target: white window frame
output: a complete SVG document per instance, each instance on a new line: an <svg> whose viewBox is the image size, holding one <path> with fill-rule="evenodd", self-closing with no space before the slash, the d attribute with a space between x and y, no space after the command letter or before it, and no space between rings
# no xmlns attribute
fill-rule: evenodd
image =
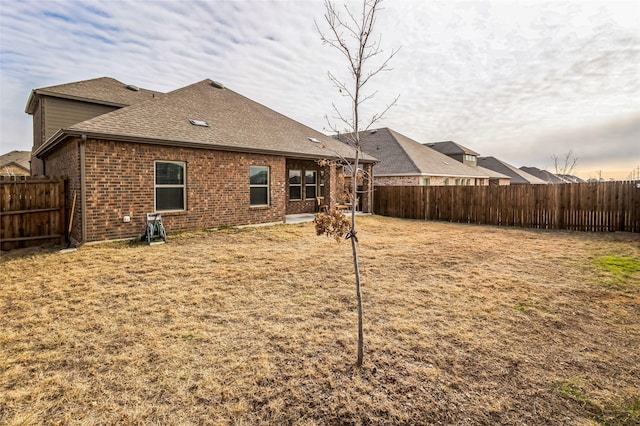
<svg viewBox="0 0 640 426"><path fill-rule="evenodd" d="M187 182L186 163L181 161L154 160L154 212L161 212L186 211L187 201ZM157 201L157 188L183 188L183 198L182 202L183 208L181 209L176 209L158 210ZM175 164L180 166L183 171L183 184L157 184L157 164L160 163L171 164Z"/></svg>
<svg viewBox="0 0 640 426"><path fill-rule="evenodd" d="M249 172L249 195L250 207L266 207L270 205L270 170L269 166L261 165L251 165ZM267 188L266 195L267 195L266 204L251 204L251 188ZM267 175L266 184L251 184L251 168L260 168L266 169Z"/></svg>

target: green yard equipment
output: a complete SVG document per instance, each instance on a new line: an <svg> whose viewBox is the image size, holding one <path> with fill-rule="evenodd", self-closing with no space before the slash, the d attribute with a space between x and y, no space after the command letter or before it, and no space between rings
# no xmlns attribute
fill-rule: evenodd
<svg viewBox="0 0 640 426"><path fill-rule="evenodd" d="M155 213L148 213L146 216L146 229L144 238L150 246L153 243L161 243L155 240L161 239L164 244L166 241L166 231L162 222L161 214Z"/></svg>

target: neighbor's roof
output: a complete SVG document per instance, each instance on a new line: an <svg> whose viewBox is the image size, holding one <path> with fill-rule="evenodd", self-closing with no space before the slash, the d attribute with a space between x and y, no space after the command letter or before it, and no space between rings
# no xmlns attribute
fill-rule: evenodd
<svg viewBox="0 0 640 426"><path fill-rule="evenodd" d="M410 176L414 175L427 176L437 176L479 178L486 178L487 176L474 168L470 167L403 135L388 128L379 129L360 132L360 141L363 151L377 158L381 161L374 167L374 176ZM339 137L344 141L349 140L352 134L344 134Z"/></svg>
<svg viewBox="0 0 640 426"><path fill-rule="evenodd" d="M161 96L163 93L140 88L133 85L128 85L109 77L101 77L93 79L46 87L32 90L27 102L25 109L26 113L33 114L36 104L36 99L40 96L49 96L67 99L76 100L121 107L130 105L153 98L155 96Z"/></svg>
<svg viewBox="0 0 640 426"><path fill-rule="evenodd" d="M436 150L441 153L447 155L455 155L464 154L478 156L480 154L464 146L452 141L444 141L442 142L435 142L425 143L425 145L431 148Z"/></svg>
<svg viewBox="0 0 640 426"><path fill-rule="evenodd" d="M511 178L511 184L548 184L543 180L538 178L494 157L488 156L490 157L478 157L477 162L479 166L507 175Z"/></svg>
<svg viewBox="0 0 640 426"><path fill-rule="evenodd" d="M73 125L54 134L36 153L40 156L68 136L80 136L84 134L89 138L95 138L234 151L275 154L305 158L352 159L354 151L338 141L207 79L168 93L160 97L113 111ZM193 125L190 120L206 122L208 126ZM375 162L374 158L367 156L362 161Z"/></svg>
<svg viewBox="0 0 640 426"><path fill-rule="evenodd" d="M530 167L524 166L519 168L521 170L543 180L548 183L556 184L561 183L566 183L563 179L552 173L548 171L540 169L536 167Z"/></svg>
<svg viewBox="0 0 640 426"><path fill-rule="evenodd" d="M574 175L566 174L559 174L555 176L558 176L563 182L564 183L585 183L586 181Z"/></svg>
<svg viewBox="0 0 640 426"><path fill-rule="evenodd" d="M0 167L8 166L13 164L25 169L26 171L30 171L30 167L31 151L19 151L15 150L4 154L0 156Z"/></svg>
<svg viewBox="0 0 640 426"><path fill-rule="evenodd" d="M491 179L511 179L511 177L507 175L497 172L497 171L486 168L477 165L473 168L483 173L488 177Z"/></svg>

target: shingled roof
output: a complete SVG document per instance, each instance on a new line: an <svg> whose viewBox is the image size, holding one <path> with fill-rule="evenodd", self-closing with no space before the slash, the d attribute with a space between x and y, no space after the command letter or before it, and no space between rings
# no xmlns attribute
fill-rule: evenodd
<svg viewBox="0 0 640 426"><path fill-rule="evenodd" d="M24 169L28 172L30 168L31 151L21 151L15 150L10 152L0 155L0 167L3 167L11 165L15 165Z"/></svg>
<svg viewBox="0 0 640 426"><path fill-rule="evenodd" d="M360 132L360 141L363 152L380 159L374 170L375 176L396 176L407 175L440 176L474 178L486 178L487 176L480 171L459 162L445 155L399 133L388 128ZM351 138L353 134L342 134L339 139L347 141Z"/></svg>
<svg viewBox="0 0 640 426"><path fill-rule="evenodd" d="M487 157L479 157L477 160L479 166L487 168L508 176L511 177L511 184L547 184L547 182L532 175L492 156Z"/></svg>
<svg viewBox="0 0 640 426"><path fill-rule="evenodd" d="M163 93L140 88L133 85L127 85L115 79L108 77L102 77L93 79L46 87L32 90L27 102L25 113L33 114L38 96L48 96L122 107L137 103L163 95Z"/></svg>
<svg viewBox="0 0 640 426"><path fill-rule="evenodd" d="M556 184L561 183L565 183L565 181L556 175L552 173L545 170L542 170L536 167L530 167L524 166L519 168L521 170L543 180L548 183Z"/></svg>
<svg viewBox="0 0 640 426"><path fill-rule="evenodd" d="M42 154L69 136L85 135L91 138L191 147L292 156L300 158L340 158L351 159L354 154L352 149L336 140L245 97L219 84L207 79L144 102L125 107L74 125L57 132L36 153ZM375 162L372 156L364 156L363 162ZM206 126L192 124L192 119L206 124Z"/></svg>
<svg viewBox="0 0 640 426"><path fill-rule="evenodd" d="M436 150L441 153L447 155L455 155L463 154L478 156L480 154L464 146L452 141L444 141L442 142L436 142L424 143L429 147Z"/></svg>

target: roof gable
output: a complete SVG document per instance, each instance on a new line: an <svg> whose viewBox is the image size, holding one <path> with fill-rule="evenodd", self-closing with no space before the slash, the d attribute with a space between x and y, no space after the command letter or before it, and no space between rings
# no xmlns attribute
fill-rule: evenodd
<svg viewBox="0 0 640 426"><path fill-rule="evenodd" d="M115 79L108 77L101 77L93 79L46 87L32 90L26 105L25 112L32 114L36 105L36 101L39 96L49 96L115 106L126 106L141 102L158 96L162 96L163 93L140 88L132 85L127 85Z"/></svg>
<svg viewBox="0 0 640 426"><path fill-rule="evenodd" d="M485 178L487 176L474 168L470 167L450 158L445 155L399 133L388 128L384 128L368 131L360 132L360 140L363 151L379 159L380 163L376 165L374 173L379 176L386 175L390 176L397 175L419 175L473 177ZM349 138L351 134L341 135L341 139Z"/></svg>
<svg viewBox="0 0 640 426"><path fill-rule="evenodd" d="M436 142L424 143L429 147L436 150L441 153L447 155L471 155L478 156L480 154L464 146L452 141L445 141L443 142Z"/></svg>
<svg viewBox="0 0 640 426"><path fill-rule="evenodd" d="M354 154L351 148L331 138L300 123L207 79L171 92L159 97L114 111L71 126L61 133L79 133L117 140L134 140L175 145L191 146L234 151L269 153L285 155L296 155L306 158L351 158ZM192 120L207 122L208 126L192 125ZM375 161L373 157L367 156L364 161Z"/></svg>
<svg viewBox="0 0 640 426"><path fill-rule="evenodd" d="M0 155L0 168L9 165L14 164L25 169L25 170L29 171L30 167L31 153L30 151L19 151L16 150Z"/></svg>
<svg viewBox="0 0 640 426"><path fill-rule="evenodd" d="M536 167L528 167L524 166L519 169L534 176L545 181L545 182L557 184L558 183L565 183L562 179L554 174L545 170L542 170Z"/></svg>
<svg viewBox="0 0 640 426"><path fill-rule="evenodd" d="M547 182L513 166L494 157L491 156L487 157L478 157L478 165L501 173L511 177L511 184L546 184Z"/></svg>

